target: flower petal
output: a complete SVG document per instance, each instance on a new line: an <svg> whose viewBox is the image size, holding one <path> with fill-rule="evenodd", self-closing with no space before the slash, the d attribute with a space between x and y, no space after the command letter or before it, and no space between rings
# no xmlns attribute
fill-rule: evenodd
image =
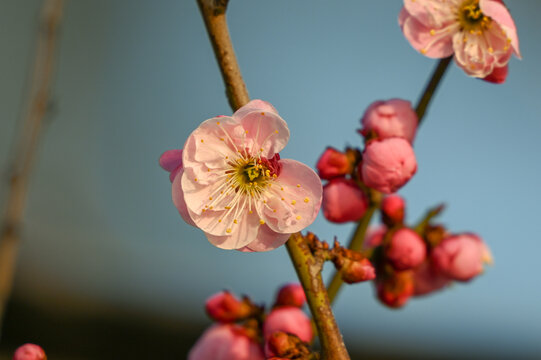
<svg viewBox="0 0 541 360"><path fill-rule="evenodd" d="M254 99L248 103L237 110L232 116L234 118L239 121L248 113L254 111L258 111L271 112L278 115L278 111L268 102L258 99Z"/></svg>
<svg viewBox="0 0 541 360"><path fill-rule="evenodd" d="M289 238L290 234L283 234L275 232L266 225L262 225L259 229L257 236L257 238L240 251L261 252L273 250L279 247L285 243Z"/></svg>
<svg viewBox="0 0 541 360"><path fill-rule="evenodd" d="M171 172L176 169L180 166L182 166L182 150L178 149L168 150L163 153L160 157L159 161L159 165L166 171Z"/></svg>
<svg viewBox="0 0 541 360"><path fill-rule="evenodd" d="M453 54L452 38L453 32L446 32L440 35L431 35L430 30L432 30L424 25L414 17L410 17L405 20L402 28L405 37L416 50L431 58L442 58L447 57ZM436 31L446 31L441 29L436 29Z"/></svg>
<svg viewBox="0 0 541 360"><path fill-rule="evenodd" d="M182 218L189 224L193 226L196 226L194 222L190 216L184 197L184 195L181 184L183 169L180 169L178 176L176 176L172 182L172 199L174 204Z"/></svg>
<svg viewBox="0 0 541 360"><path fill-rule="evenodd" d="M516 26L508 10L501 0L480 0L479 5L482 12L486 15L490 17L499 24L506 33L507 37L511 40L511 45L517 57L521 58L519 47L519 41L517 33Z"/></svg>
<svg viewBox="0 0 541 360"><path fill-rule="evenodd" d="M246 246L255 240L258 235L258 231L261 226L259 221L259 217L254 214L249 214L248 211L244 211L239 217L236 224L231 225L231 234L223 233L227 235L215 235L208 233L198 222L197 226L204 230L209 242L215 246L224 249L240 249ZM206 218L210 220L210 217Z"/></svg>
<svg viewBox="0 0 541 360"><path fill-rule="evenodd" d="M280 233L292 233L300 231L312 223L317 215L321 205L322 195L322 188L321 181L317 174L309 167L297 161L289 159L280 160L282 167L281 173L270 188L268 192L263 195L263 201L257 203L257 211L263 219L273 231Z"/></svg>
<svg viewBox="0 0 541 360"><path fill-rule="evenodd" d="M246 135L245 145L251 154L259 153L263 157L268 158L272 158L275 154L280 152L286 145L289 140L290 133L286 123L279 115L273 112L268 112L256 110L244 114L240 121Z"/></svg>

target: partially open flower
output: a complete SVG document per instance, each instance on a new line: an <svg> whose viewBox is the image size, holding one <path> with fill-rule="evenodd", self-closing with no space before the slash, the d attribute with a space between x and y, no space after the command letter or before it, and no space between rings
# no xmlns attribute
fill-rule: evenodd
<svg viewBox="0 0 541 360"><path fill-rule="evenodd" d="M418 122L418 118L409 101L398 99L392 99L387 101L377 101L372 103L365 112L361 121L363 126L361 133L366 136L373 132L378 138L382 139L390 137L402 137L412 143L414 139Z"/></svg>
<svg viewBox="0 0 541 360"><path fill-rule="evenodd" d="M366 195L353 180L344 178L336 178L329 181L323 188L323 213L326 219L332 222L341 223L359 220L364 214L368 207L368 199Z"/></svg>
<svg viewBox="0 0 541 360"><path fill-rule="evenodd" d="M468 75L479 78L486 78L490 81L502 83L507 72L506 67L513 52L520 59L519 42L515 24L508 10L501 0L404 0L404 7L399 16L399 23L406 38L414 48L430 58L442 58L454 55L455 61Z"/></svg>
<svg viewBox="0 0 541 360"><path fill-rule="evenodd" d="M13 356L13 360L47 360L47 357L43 349L39 346L31 343L27 343L17 348Z"/></svg>
<svg viewBox="0 0 541 360"><path fill-rule="evenodd" d="M396 270L405 270L413 268L421 264L426 259L426 245L420 236L414 231L408 228L401 228L392 234L389 244L385 247L385 255L387 259Z"/></svg>
<svg viewBox="0 0 541 360"><path fill-rule="evenodd" d="M204 121L187 139L182 154L182 167L178 175L174 177L172 188L173 202L184 219L202 229L212 244L223 249L241 249L249 251L264 251L271 250L285 243L290 235L303 229L313 222L321 206L322 188L319 176L307 166L294 160L280 159L278 152L283 149L289 139L289 130L286 123L269 103L254 99L231 116L220 116Z"/></svg>
<svg viewBox="0 0 541 360"><path fill-rule="evenodd" d="M261 346L248 336L242 327L234 324L221 324L212 326L205 331L190 351L188 355L188 360L261 360L265 359Z"/></svg>
<svg viewBox="0 0 541 360"><path fill-rule="evenodd" d="M492 263L492 257L488 248L481 239L477 235L465 233L463 234L451 236L445 239L436 247L432 251L431 257L435 267L442 273L452 279L460 281L467 281L480 274L483 270L483 263Z"/></svg>
<svg viewBox="0 0 541 360"><path fill-rule="evenodd" d="M322 179L330 179L336 177L345 175L351 173L353 166L350 159L347 154L339 151L331 147L328 147L321 156L316 165L319 174Z"/></svg>
<svg viewBox="0 0 541 360"><path fill-rule="evenodd" d="M409 181L415 173L417 169L417 163L413 149L408 141L402 138L395 137L381 140L370 141L367 145L363 154L363 158L360 169L360 174L363 181L366 185L374 189L387 194L395 192Z"/></svg>

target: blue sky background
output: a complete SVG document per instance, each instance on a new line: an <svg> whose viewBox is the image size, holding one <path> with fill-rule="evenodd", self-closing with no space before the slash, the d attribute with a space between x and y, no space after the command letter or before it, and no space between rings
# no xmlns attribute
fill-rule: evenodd
<svg viewBox="0 0 541 360"><path fill-rule="evenodd" d="M14 294L37 304L48 304L65 297L82 300L89 306L70 310L99 312L101 307L118 306L172 318L207 321L202 306L205 298L224 287L268 303L279 284L297 279L284 247L268 253L246 254L213 248L200 231L183 223L170 201L170 182L156 161L164 150L180 147L201 121L219 114L230 114L223 84L195 1L92 0L67 2L54 89L55 112L44 133L31 185ZM368 283L345 288L334 308L349 347L383 347L390 352L411 348L466 355L480 352L504 357L540 353L541 313L539 210L541 167L541 96L539 0L507 1L517 26L524 60L511 59L509 76L505 85L494 85L470 78L452 64L417 136L415 146L419 167L417 175L400 192L408 201L408 219L414 223L428 207L444 201L448 206L441 219L453 232L474 231L481 235L493 250L495 265L469 284L459 284L432 296L412 300L404 310L392 311L378 304ZM282 1L232 0L228 11L231 35L250 95L272 102L289 125L292 137L281 158L294 158L313 166L325 147L361 146L356 132L363 110L374 100L398 97L415 102L436 62L415 52L403 37L396 21L402 1ZM0 5L0 168L6 170L34 49L40 0L1 0ZM320 215L310 229L324 239L347 241L353 225L331 225ZM5 202L7 186L0 187L0 201Z"/></svg>

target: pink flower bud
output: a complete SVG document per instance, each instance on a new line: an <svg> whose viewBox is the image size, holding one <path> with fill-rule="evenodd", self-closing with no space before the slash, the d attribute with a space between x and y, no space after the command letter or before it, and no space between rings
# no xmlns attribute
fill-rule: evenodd
<svg viewBox="0 0 541 360"><path fill-rule="evenodd" d="M447 285L452 281L447 277L445 276L434 267L431 261L426 261L414 270L414 295L419 296L427 294L440 289Z"/></svg>
<svg viewBox="0 0 541 360"><path fill-rule="evenodd" d="M14 352L13 360L46 360L47 357L43 349L39 345L28 343L23 345L16 349L15 354Z"/></svg>
<svg viewBox="0 0 541 360"><path fill-rule="evenodd" d="M332 222L338 223L342 223L350 221L357 221L363 216L367 209L368 205L368 200L366 195L357 185L353 180L342 178L336 178L329 181L323 188L323 212L326 219Z"/></svg>
<svg viewBox="0 0 541 360"><path fill-rule="evenodd" d="M328 147L321 156L316 165L319 174L322 179L330 179L335 177L342 176L348 174L353 170L351 162L346 153L341 152L331 147Z"/></svg>
<svg viewBox="0 0 541 360"><path fill-rule="evenodd" d="M410 178L414 175L417 169L417 164L414 152L410 144L405 139L396 137L382 140L376 140L368 143L363 154L363 159L360 169L360 174L362 179L366 185L381 192L389 194L395 192L400 188L407 183Z"/></svg>
<svg viewBox="0 0 541 360"><path fill-rule="evenodd" d="M489 249L477 235L465 233L463 234L451 236L443 240L438 246L433 249L431 258L436 268L445 275L455 280L462 281L467 281L480 274L483 270L483 262L492 263L492 258Z"/></svg>
<svg viewBox="0 0 541 360"><path fill-rule="evenodd" d="M337 253L333 260L336 268L340 273L342 280L350 284L364 281L373 280L376 276L375 270L371 262L360 253L346 248L336 248Z"/></svg>
<svg viewBox="0 0 541 360"><path fill-rule="evenodd" d="M251 313L251 306L247 300L243 301L238 299L228 291L224 291L214 295L207 299L205 306L205 308L208 314L213 320L224 323L234 322L248 317Z"/></svg>
<svg viewBox="0 0 541 360"><path fill-rule="evenodd" d="M274 359L278 360L283 359L307 359L310 355L310 351L307 343L301 341L296 335L289 334L279 331L271 334L267 339L265 345L265 354L268 359Z"/></svg>
<svg viewBox="0 0 541 360"><path fill-rule="evenodd" d="M290 306L297 307L301 308L306 302L306 298L304 290L300 284L296 283L292 283L284 286L280 289L276 298L275 306Z"/></svg>
<svg viewBox="0 0 541 360"><path fill-rule="evenodd" d="M412 271L404 271L400 272L397 272L380 280L376 281L376 287L378 299L384 304L393 308L398 308L404 306L413 294L414 290L413 275Z"/></svg>
<svg viewBox="0 0 541 360"><path fill-rule="evenodd" d="M188 360L264 360L265 358L261 346L249 337L246 334L243 328L237 325L229 324L221 324L212 326L205 331L188 354Z"/></svg>
<svg viewBox="0 0 541 360"><path fill-rule="evenodd" d="M366 248L371 248L376 247L382 244L384 236L387 231L387 227L385 225L381 225L381 226L369 228L366 234L364 242Z"/></svg>
<svg viewBox="0 0 541 360"><path fill-rule="evenodd" d="M414 231L408 228L401 228L392 234L389 244L385 250L385 255L387 259L396 270L405 270L413 268L421 264L426 259L426 245L420 236Z"/></svg>
<svg viewBox="0 0 541 360"><path fill-rule="evenodd" d="M381 208L384 222L389 226L393 226L395 224L402 224L404 220L405 210L405 201L401 196L397 195L390 195L385 197L382 201Z"/></svg>
<svg viewBox="0 0 541 360"><path fill-rule="evenodd" d="M377 101L372 103L367 109L361 121L363 128L360 132L366 136L372 132L381 139L392 137L402 137L412 143L414 139L418 122L418 118L409 101L398 99L392 99L387 101Z"/></svg>
<svg viewBox="0 0 541 360"><path fill-rule="evenodd" d="M281 331L295 335L305 342L311 342L313 335L310 320L306 314L303 311L296 307L280 307L272 310L266 319L263 326L263 334L265 339L268 339L274 332Z"/></svg>

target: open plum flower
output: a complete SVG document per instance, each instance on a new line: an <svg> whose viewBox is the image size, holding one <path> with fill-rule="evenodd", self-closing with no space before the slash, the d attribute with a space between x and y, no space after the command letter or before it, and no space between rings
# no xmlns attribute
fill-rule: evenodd
<svg viewBox="0 0 541 360"><path fill-rule="evenodd" d="M205 121L188 137L180 159L179 152L167 151L161 157L160 164L164 169L177 174L172 181L172 193L173 201L182 217L189 223L202 229L212 244L223 249L236 249L244 251L264 251L271 250L284 244L290 235L305 228L313 222L321 206L322 186L319 177L311 168L295 160L280 159L279 153L289 141L289 129L272 105L261 100L253 100L230 116L219 116Z"/></svg>
<svg viewBox="0 0 541 360"><path fill-rule="evenodd" d="M399 16L399 23L406 38L414 48L430 58L442 58L454 55L455 61L468 75L489 81L499 83L503 82L507 73L507 65L513 52L520 59L519 42L515 24L502 0L404 0L404 6Z"/></svg>

